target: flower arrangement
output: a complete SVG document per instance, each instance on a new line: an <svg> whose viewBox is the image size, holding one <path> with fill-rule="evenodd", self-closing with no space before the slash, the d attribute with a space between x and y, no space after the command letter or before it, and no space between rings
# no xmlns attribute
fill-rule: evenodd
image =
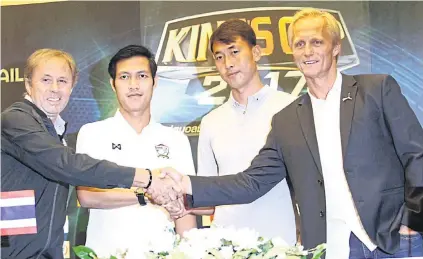
<svg viewBox="0 0 423 259"><path fill-rule="evenodd" d="M169 229L160 234L161 237L151 241L148 246L147 251L142 251L135 248L126 250L125 252L120 252L105 258L116 259L127 259L131 258L148 259L242 259L246 258L253 259L305 259L307 255L312 255L312 259L319 259L323 254L325 250L325 244L318 245L316 248L309 250L304 250L302 246L290 246L282 239L278 237L270 239L260 237L256 231L245 228L236 230L235 228L223 228L212 226L211 228L199 229L192 229L184 233L184 237L182 238L175 234L173 229ZM100 259L92 249L82 246L74 247L75 254L82 259Z"/></svg>

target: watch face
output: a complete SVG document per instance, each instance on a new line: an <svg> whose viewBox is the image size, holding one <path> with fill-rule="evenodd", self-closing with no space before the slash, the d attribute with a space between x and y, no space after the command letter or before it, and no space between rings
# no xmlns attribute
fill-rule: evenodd
<svg viewBox="0 0 423 259"><path fill-rule="evenodd" d="M137 196L141 194L144 194L144 191L142 187L139 187L134 191Z"/></svg>

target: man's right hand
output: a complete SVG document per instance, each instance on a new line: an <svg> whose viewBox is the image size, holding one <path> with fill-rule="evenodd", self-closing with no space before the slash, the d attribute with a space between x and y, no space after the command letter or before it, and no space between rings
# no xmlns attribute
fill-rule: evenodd
<svg viewBox="0 0 423 259"><path fill-rule="evenodd" d="M190 213L190 211L185 209L184 202L184 198L183 194L186 193L191 194L191 183L189 177L182 174L172 168L168 167L164 168L153 170L153 179L150 187L146 191L154 203L162 206L169 211L171 218L176 219L182 217Z"/></svg>
<svg viewBox="0 0 423 259"><path fill-rule="evenodd" d="M145 184L141 187L145 188L145 192L149 195L154 202L159 205L169 204L176 201L182 197L184 193L191 194L191 185L189 177L186 176L178 172L175 169L167 167L169 168L164 168L152 170L152 180L150 185L147 189L145 187L149 181L145 179L146 175L145 173L136 174L136 178L141 180L136 180L137 184L141 182Z"/></svg>
<svg viewBox="0 0 423 259"><path fill-rule="evenodd" d="M150 186L145 190L156 204L161 205L167 204L177 200L182 197L183 193L182 192L181 184L179 179L174 179L166 176L162 174L162 169L156 169L152 171L152 181Z"/></svg>
<svg viewBox="0 0 423 259"><path fill-rule="evenodd" d="M161 177L165 177L173 179L176 182L180 184L181 191L186 194L192 194L192 190L191 181L189 177L180 173L174 169L169 167L160 169L161 171Z"/></svg>
<svg viewBox="0 0 423 259"><path fill-rule="evenodd" d="M144 188L144 191L152 198L154 202L160 205L166 204L176 200L183 195L180 182L182 180L174 175L174 179L170 177L166 177L166 174L161 173L163 169L159 169L151 170L151 174L148 170L142 169L136 169L133 185L135 187L139 187ZM169 170L174 170L172 169L166 169Z"/></svg>

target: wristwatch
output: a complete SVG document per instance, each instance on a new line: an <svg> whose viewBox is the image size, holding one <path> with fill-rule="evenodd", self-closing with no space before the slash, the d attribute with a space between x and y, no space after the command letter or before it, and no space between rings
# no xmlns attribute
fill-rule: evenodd
<svg viewBox="0 0 423 259"><path fill-rule="evenodd" d="M138 187L134 192L137 198L140 205L142 206L146 205L146 203L143 189L142 187Z"/></svg>

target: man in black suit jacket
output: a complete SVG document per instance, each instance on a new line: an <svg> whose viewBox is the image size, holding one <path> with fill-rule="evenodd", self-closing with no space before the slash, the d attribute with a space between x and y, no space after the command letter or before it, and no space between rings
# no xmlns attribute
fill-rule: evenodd
<svg viewBox="0 0 423 259"><path fill-rule="evenodd" d="M183 177L171 170L165 170L168 175L182 182L192 207L200 207L244 203L250 203L273 188L282 179L287 178L292 184L301 215L301 238L305 248L310 248L327 241L327 259L358 258L423 256L422 236L408 227L420 220L415 216L421 208L421 195L410 195L405 198L405 188L412 187L419 191L423 186L423 130L403 95L395 79L387 75L365 75L351 76L343 75L337 71L336 62L340 49L340 32L335 18L328 13L313 9L304 9L295 15L288 31L288 35L295 62L306 78L309 93L300 97L273 117L272 128L266 143L247 170L236 175L217 177Z"/></svg>

